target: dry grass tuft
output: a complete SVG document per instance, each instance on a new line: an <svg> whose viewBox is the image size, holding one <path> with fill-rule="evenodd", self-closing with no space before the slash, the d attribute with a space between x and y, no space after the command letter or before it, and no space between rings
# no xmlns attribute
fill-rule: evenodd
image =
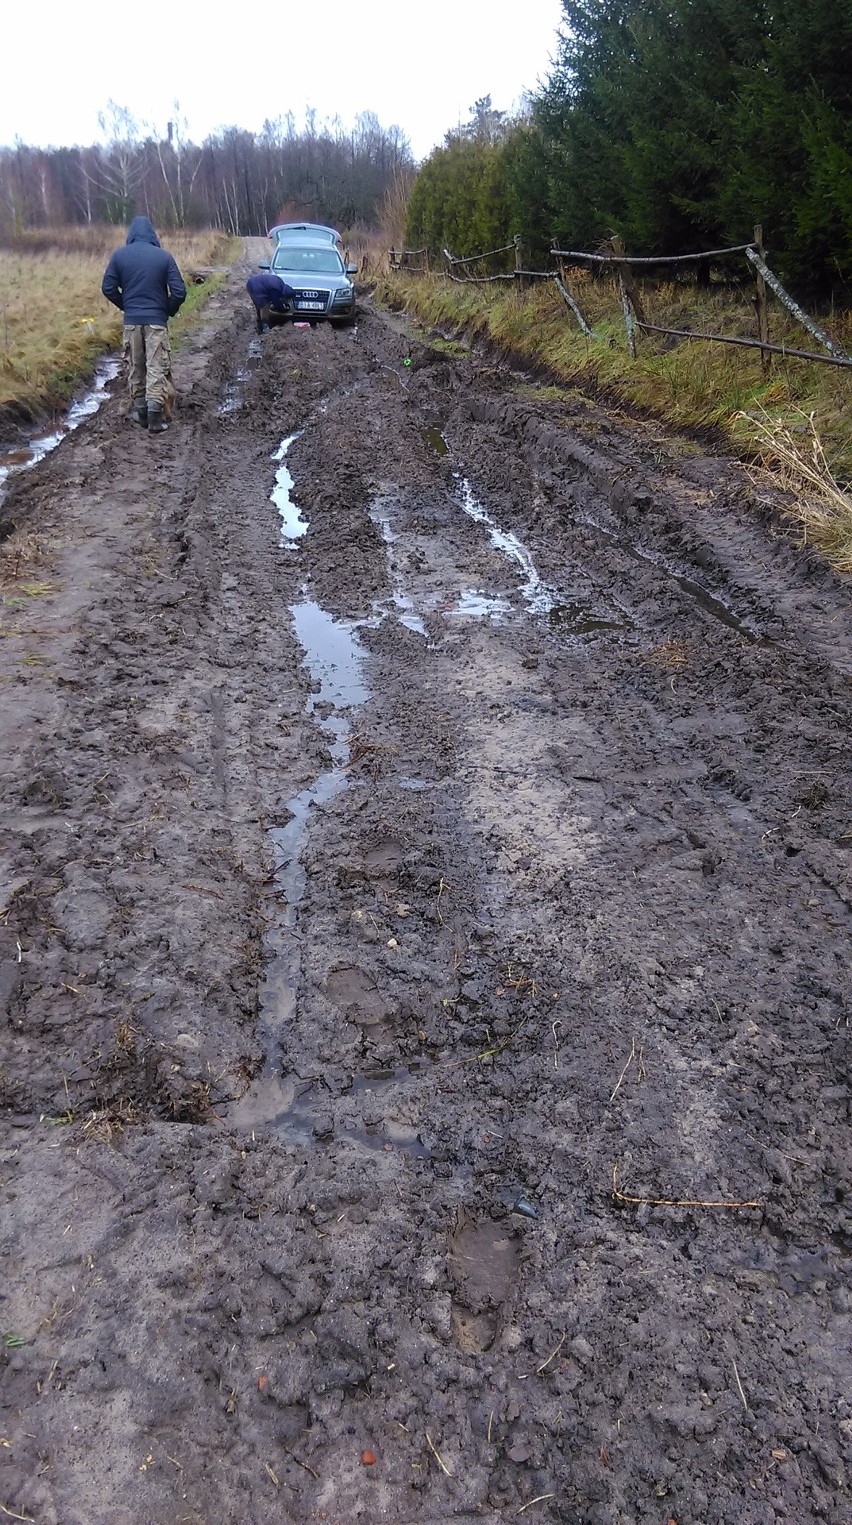
<svg viewBox="0 0 852 1525"><path fill-rule="evenodd" d="M108 1144L115 1144L124 1133L125 1127L137 1124L145 1120L143 1112L132 1100L121 1099L116 1102L97 1108L90 1113L82 1124L82 1134L85 1139Z"/></svg>
<svg viewBox="0 0 852 1525"><path fill-rule="evenodd" d="M669 673L682 671L688 665L689 651L688 643L682 638L672 638L645 653L644 659L650 666Z"/></svg>
<svg viewBox="0 0 852 1525"><path fill-rule="evenodd" d="M44 565L55 546L42 534L18 530L0 544L0 591L8 591L29 596L37 596L54 591L54 585L35 575Z"/></svg>
<svg viewBox="0 0 852 1525"><path fill-rule="evenodd" d="M740 415L757 438L762 467L781 483L792 499L784 516L801 531L801 543L814 545L840 570L852 573L852 491L840 485L827 457L824 445L816 426L814 413L802 414L797 428L783 418L774 418L765 412Z"/></svg>

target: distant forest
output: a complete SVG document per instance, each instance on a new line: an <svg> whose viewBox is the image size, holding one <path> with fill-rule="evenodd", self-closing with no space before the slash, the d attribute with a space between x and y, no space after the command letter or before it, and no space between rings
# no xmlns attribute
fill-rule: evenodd
<svg viewBox="0 0 852 1525"><path fill-rule="evenodd" d="M802 290L835 295L848 306L852 300L852 0L562 0L563 23L552 72L521 118L510 119L492 108L490 97L477 102L468 125L452 132L420 168L409 204L407 243L438 255L445 244L459 257L503 245L518 231L526 241L527 257L541 263L554 237L565 247L588 248L616 232L634 253L681 253L751 240L755 223L762 222L773 263Z"/></svg>
<svg viewBox="0 0 852 1525"><path fill-rule="evenodd" d="M127 110L111 101L100 119L104 143L86 147L34 148L21 144L0 150L0 236L8 240L25 230L61 225L106 222L124 225L134 214L148 214L158 227L211 226L233 234L261 234L287 208L300 218L333 223L342 229L375 225L385 196L407 184L415 171L409 144L399 126L383 127L373 113L361 113L350 131L337 122L320 124L312 111L299 129L291 115L266 124L259 134L229 127L197 145L190 141L178 107L163 135L142 129Z"/></svg>

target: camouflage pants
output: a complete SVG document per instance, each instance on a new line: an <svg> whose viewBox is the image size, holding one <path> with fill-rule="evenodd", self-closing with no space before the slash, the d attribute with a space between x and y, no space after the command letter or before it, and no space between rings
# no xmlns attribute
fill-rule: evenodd
<svg viewBox="0 0 852 1525"><path fill-rule="evenodd" d="M171 359L167 326L151 325L125 325L123 350L131 404L145 400L149 403L159 404L170 418L175 395L171 372Z"/></svg>

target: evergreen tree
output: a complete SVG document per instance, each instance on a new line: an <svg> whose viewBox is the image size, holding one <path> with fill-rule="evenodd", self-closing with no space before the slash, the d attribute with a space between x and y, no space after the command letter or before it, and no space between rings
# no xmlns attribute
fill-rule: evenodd
<svg viewBox="0 0 852 1525"><path fill-rule="evenodd" d="M729 227L741 225L742 211L763 222L772 255L782 272L803 290L826 291L839 276L852 276L852 3L848 0L776 0L768 28L762 67L744 79L734 123L735 151L723 199Z"/></svg>

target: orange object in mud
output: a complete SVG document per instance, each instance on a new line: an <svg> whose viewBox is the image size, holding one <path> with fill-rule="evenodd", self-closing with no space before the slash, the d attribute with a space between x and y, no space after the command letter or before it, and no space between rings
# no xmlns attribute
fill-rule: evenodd
<svg viewBox="0 0 852 1525"><path fill-rule="evenodd" d="M365 1450L362 1452L361 1459L362 1465L367 1466L375 1465L377 1460L376 1455L370 1450Z"/></svg>

